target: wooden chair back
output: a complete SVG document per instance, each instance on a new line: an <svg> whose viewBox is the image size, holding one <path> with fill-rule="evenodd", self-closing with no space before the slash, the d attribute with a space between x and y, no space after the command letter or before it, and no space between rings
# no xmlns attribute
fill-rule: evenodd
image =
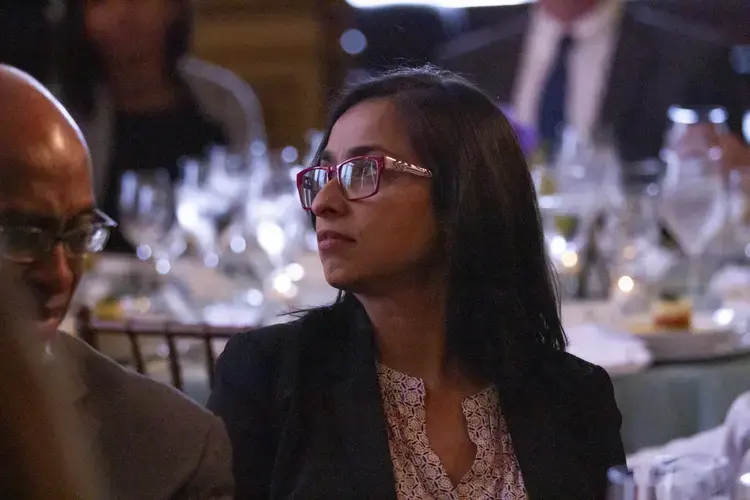
<svg viewBox="0 0 750 500"><path fill-rule="evenodd" d="M203 324L185 324L167 321L163 322L153 321L128 320L118 321L103 320L93 317L90 308L82 307L77 314L76 327L80 338L99 351L101 335L125 337L129 341L134 367L138 373L148 375L145 356L140 342L146 339L163 338L167 349L167 360L171 385L184 392L184 382L181 368L182 356L177 347L177 339L198 340L202 344L209 384L213 387L214 377L214 369L217 355L214 349L214 340L227 340L240 331L247 331L249 327L234 326L230 327L220 327Z"/></svg>

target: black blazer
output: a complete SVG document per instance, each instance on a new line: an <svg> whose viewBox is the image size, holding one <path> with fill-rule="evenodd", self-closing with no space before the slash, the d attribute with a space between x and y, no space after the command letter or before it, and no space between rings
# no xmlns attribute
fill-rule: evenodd
<svg viewBox="0 0 750 500"><path fill-rule="evenodd" d="M362 310L353 315L336 306L310 314L295 322L238 334L231 339L217 364L216 382L207 406L225 421L233 448L237 499L357 499L396 500L395 483L390 459L387 428L378 385L372 327ZM556 351L540 355L534 368L517 387L495 380L527 491L531 500L601 499L605 496L607 468L626 462L620 436L621 416L615 403L611 381L604 370L565 353Z"/></svg>
<svg viewBox="0 0 750 500"><path fill-rule="evenodd" d="M619 35L599 118L600 125L612 128L624 161L635 161L658 156L668 126L667 109L673 105L723 105L730 111L730 128L741 135L743 114L748 105L742 80L731 64L729 45L722 36L713 31L627 1L621 24ZM506 24L466 34L443 46L435 56L436 62L446 68L463 74L500 102L511 102L532 7L522 7L517 17Z"/></svg>

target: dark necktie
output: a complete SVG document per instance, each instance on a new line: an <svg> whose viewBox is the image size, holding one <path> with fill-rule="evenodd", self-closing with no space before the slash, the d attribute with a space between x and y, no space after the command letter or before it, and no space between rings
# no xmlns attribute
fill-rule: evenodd
<svg viewBox="0 0 750 500"><path fill-rule="evenodd" d="M560 127L565 121L566 90L568 78L568 57L574 41L570 35L565 35L560 39L555 60L540 98L538 128L540 138L551 146L555 144L560 135Z"/></svg>

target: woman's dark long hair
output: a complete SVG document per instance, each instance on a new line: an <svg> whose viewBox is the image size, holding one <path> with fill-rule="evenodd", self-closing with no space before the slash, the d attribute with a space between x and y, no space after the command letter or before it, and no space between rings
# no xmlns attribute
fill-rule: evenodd
<svg viewBox="0 0 750 500"><path fill-rule="evenodd" d="M392 99L422 165L433 172L432 187L433 202L449 267L446 312L448 353L468 369L488 378L521 376L542 352L565 349L566 339L561 325L555 275L547 257L535 191L530 172L511 125L493 101L470 83L455 74L428 66L416 69L400 69L354 85L344 93L332 112L329 125L315 161L326 147L332 126L349 109L361 102L378 98ZM346 310L357 306L356 298L342 292L330 310Z"/></svg>
<svg viewBox="0 0 750 500"><path fill-rule="evenodd" d="M85 14L86 0L69 0L62 31L65 46L61 68L62 100L71 111L79 118L89 118L93 112L95 105L95 87L106 80L106 73L103 61L94 43L87 35L85 24ZM165 47L165 70L170 78L177 79L177 63L189 50L193 22L191 0L169 0L179 3L179 14L167 31Z"/></svg>

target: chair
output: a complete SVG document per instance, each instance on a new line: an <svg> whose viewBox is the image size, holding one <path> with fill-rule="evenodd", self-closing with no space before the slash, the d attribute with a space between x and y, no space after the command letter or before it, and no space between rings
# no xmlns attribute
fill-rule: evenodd
<svg viewBox="0 0 750 500"><path fill-rule="evenodd" d="M141 374L148 375L141 343L142 339L164 338L168 350L167 357L171 385L184 392L184 384L181 368L181 354L176 345L178 339L200 340L203 346L209 384L213 387L216 356L213 344L213 340L228 340L236 333L250 329L242 326L218 327L202 324L182 324L174 322L143 321L135 320L111 321L94 318L89 308L83 306L76 315L76 327L80 338L95 349L99 350L99 337L102 335L126 337L129 342L136 371Z"/></svg>

